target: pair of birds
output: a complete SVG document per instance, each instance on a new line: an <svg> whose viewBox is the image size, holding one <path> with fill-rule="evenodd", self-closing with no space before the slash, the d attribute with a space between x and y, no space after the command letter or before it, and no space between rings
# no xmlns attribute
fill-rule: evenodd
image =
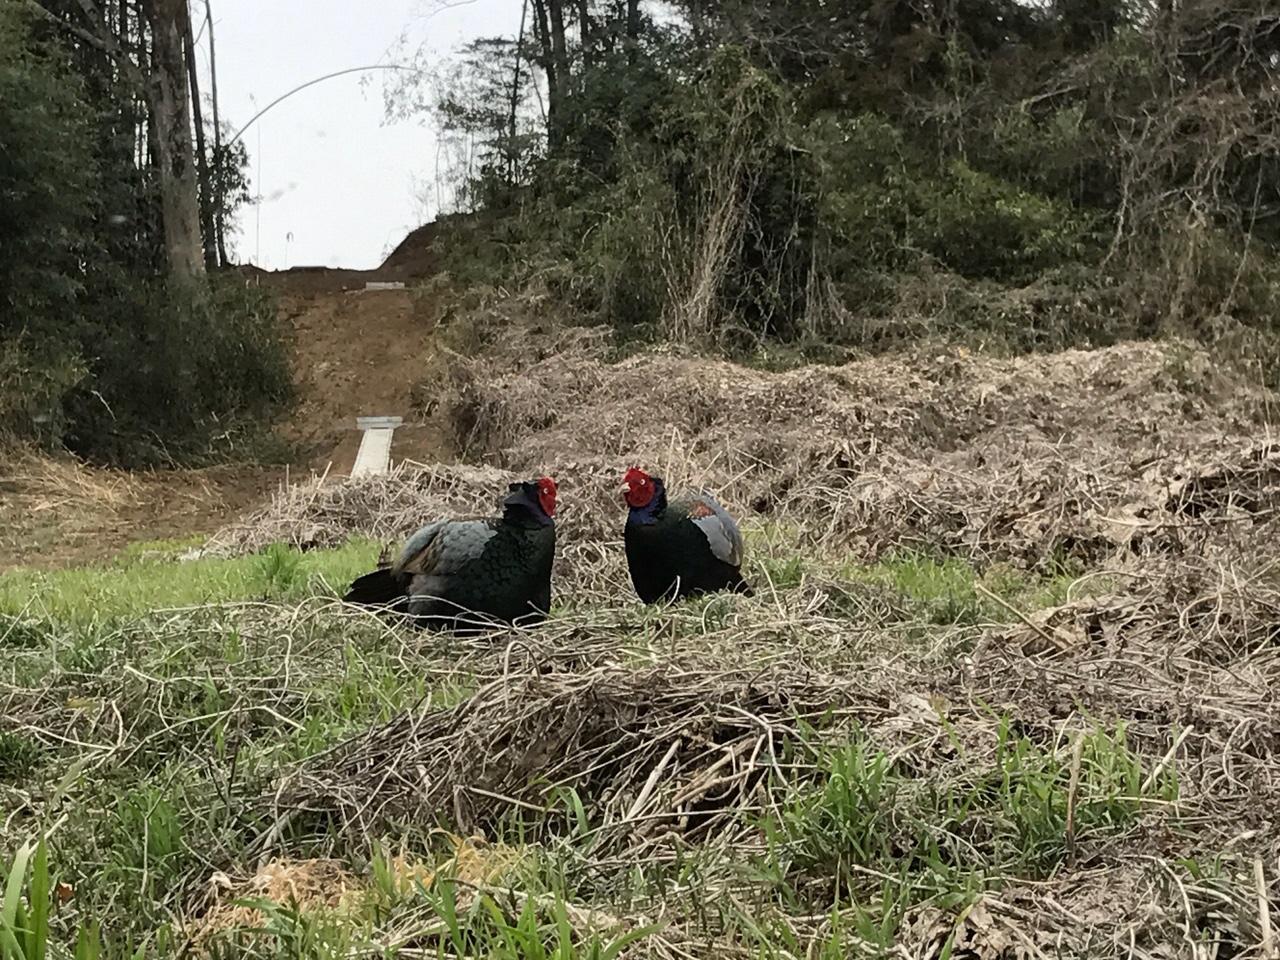
<svg viewBox="0 0 1280 960"><path fill-rule="evenodd" d="M388 609L428 626L463 629L494 621L531 624L544 620L550 608L557 486L551 476L510 484L500 517L437 521L420 528L408 539L397 561L355 579L343 600L358 605ZM744 542L736 522L709 492L668 500L663 480L631 467L619 490L629 509L624 532L625 552L632 582L640 598L647 604L720 590L752 593L740 572Z"/></svg>

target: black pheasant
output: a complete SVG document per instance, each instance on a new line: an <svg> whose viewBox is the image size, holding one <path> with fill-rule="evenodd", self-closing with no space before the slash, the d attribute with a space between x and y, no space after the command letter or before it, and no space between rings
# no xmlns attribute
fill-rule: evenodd
<svg viewBox="0 0 1280 960"><path fill-rule="evenodd" d="M550 608L551 592L550 580L555 548L556 483L551 477L511 484L500 517L437 521L422 527L410 537L396 562L357 578L343 600L359 605L386 608L412 617L416 623L429 627L462 631L480 628L494 622L532 624L544 620Z"/></svg>
<svg viewBox="0 0 1280 960"><path fill-rule="evenodd" d="M621 491L630 510L624 530L624 545L632 582L641 600L647 603L724 590L750 595L752 591L740 573L744 550L743 538L735 522L710 493L705 492L668 502L663 480L634 467L627 471Z"/></svg>

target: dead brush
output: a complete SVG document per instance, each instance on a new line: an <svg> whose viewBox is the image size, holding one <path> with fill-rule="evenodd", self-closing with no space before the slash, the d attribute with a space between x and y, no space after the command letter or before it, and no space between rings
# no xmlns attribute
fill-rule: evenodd
<svg viewBox="0 0 1280 960"><path fill-rule="evenodd" d="M864 687L829 677L662 667L640 670L604 665L562 673L515 673L494 678L454 708L414 711L303 766L283 780L272 801L281 808L333 815L347 829L375 836L381 823L419 821L447 808L464 829L491 829L515 811L547 815L571 793L592 811L595 850L673 830L695 839L731 828L739 814L767 802L763 781L788 782L795 776L779 759L784 740L800 738L799 725L825 718L827 724L876 718L887 710L887 700L868 695Z"/></svg>
<svg viewBox="0 0 1280 960"><path fill-rule="evenodd" d="M95 510L115 511L138 503L141 495L140 485L132 475L119 471L91 470L79 461L68 457L54 458L24 447L6 451L0 459L0 489L24 501L27 509L38 511Z"/></svg>
<svg viewBox="0 0 1280 960"><path fill-rule="evenodd" d="M1179 785L1178 816L1199 823L1197 845L1206 848L1279 843L1267 813L1280 796L1280 772L1274 762L1280 748L1280 588L1272 563L1255 559L1250 565L1211 569L1183 559L1132 574L1115 573L1116 593L1041 611L1016 626L988 634L973 652L971 669L951 693L1002 690L1001 701L1025 723L1054 728L1080 715L1125 723L1128 740L1145 756L1154 758L1146 783L1176 767Z"/></svg>
<svg viewBox="0 0 1280 960"><path fill-rule="evenodd" d="M606 366L594 355L600 344L590 341L511 373L476 369L471 401L480 419L468 435L490 439L471 452L502 468L402 464L394 476L360 483L321 480L280 491L271 506L212 538L209 550L224 554L254 551L272 542L329 546L352 534L396 540L431 518L485 512L509 477L553 472L563 487L562 543L615 540L624 516L613 489L621 472L633 463L657 470L673 489L707 485L745 522L783 527L808 548L870 561L904 547L961 555L981 564L1005 560L1027 568L1052 560L1083 564L1212 548L1213 541L1251 535L1277 518L1277 447L1258 438L1254 418L1263 405L1255 391L1208 366L1194 385L1170 376L1168 348L1146 344L1001 360L956 354L862 361L837 368L809 367L778 375L718 362L653 354ZM661 417L638 417L642 410L661 410Z"/></svg>
<svg viewBox="0 0 1280 960"><path fill-rule="evenodd" d="M302 550L337 546L354 535L387 540L404 536L431 519L469 515L484 511L484 504L496 502L510 475L492 468L417 464L406 460L388 474L353 480L332 480L326 475L314 476L306 482L280 485L268 505L213 535L200 551L205 555L224 556L258 552L273 544L283 542Z"/></svg>

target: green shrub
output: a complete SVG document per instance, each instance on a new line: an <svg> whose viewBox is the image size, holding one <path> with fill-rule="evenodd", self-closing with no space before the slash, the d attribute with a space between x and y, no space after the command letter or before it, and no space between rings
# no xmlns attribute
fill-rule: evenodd
<svg viewBox="0 0 1280 960"><path fill-rule="evenodd" d="M1026 281L1042 272L1078 260L1083 252L1084 225L1068 206L971 168L964 160L956 159L932 182L922 179L916 183L913 197L916 229L921 247L950 269L969 278L1014 281Z"/></svg>
<svg viewBox="0 0 1280 960"><path fill-rule="evenodd" d="M52 45L36 41L26 17L13 4L0 7L0 182L0 433L58 435L62 426L57 408L59 399L85 376L85 366L76 347L61 336L60 323L76 312L83 289L81 262L96 256L89 229L95 206L93 187L95 173L81 85Z"/></svg>
<svg viewBox="0 0 1280 960"><path fill-rule="evenodd" d="M101 333L90 379L66 397L68 430L64 441L75 451L93 458L131 463L156 463L188 460L206 453L253 426L254 418L261 417L289 399L292 387L285 344L273 301L257 289L244 286L229 278L213 278L208 287L189 292L152 285L122 290L123 297L100 308L110 317L97 328Z"/></svg>

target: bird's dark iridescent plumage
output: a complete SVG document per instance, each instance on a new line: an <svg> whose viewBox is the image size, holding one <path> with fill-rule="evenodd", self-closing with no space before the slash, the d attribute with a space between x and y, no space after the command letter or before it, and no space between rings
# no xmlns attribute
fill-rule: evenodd
<svg viewBox="0 0 1280 960"><path fill-rule="evenodd" d="M555 547L556 484L550 477L510 485L502 516L433 522L421 528L410 537L395 563L357 578L343 600L354 604L383 608L410 616L418 625L461 631L481 629L496 622L525 625L544 621L551 603L550 579Z"/></svg>
<svg viewBox="0 0 1280 960"><path fill-rule="evenodd" d="M739 572L743 558L743 540L736 523L712 495L706 492L669 501L661 478L653 477L633 467L624 478L623 495L630 509L624 530L624 545L632 582L642 602L648 603L725 590L751 595L752 590Z"/></svg>

